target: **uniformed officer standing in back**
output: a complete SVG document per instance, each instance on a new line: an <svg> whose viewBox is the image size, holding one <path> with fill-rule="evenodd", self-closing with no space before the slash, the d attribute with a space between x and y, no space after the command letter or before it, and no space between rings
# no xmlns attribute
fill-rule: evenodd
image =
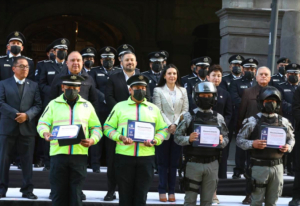
<svg viewBox="0 0 300 206"><path fill-rule="evenodd" d="M63 93L49 103L42 115L39 121L37 128L39 135L47 141L51 142L50 154L51 158L50 180L52 196L52 205L59 206L74 205L78 206L82 205L82 186L87 173L87 163L88 147L98 143L102 136L102 131L100 123L94 108L90 102L84 99L79 95L81 83L85 79L81 76L72 74L60 77L62 81L61 86ZM79 142L70 145L67 145L70 140L50 140L51 133L54 126L60 126L63 125L81 125L81 129L83 129L83 136ZM62 141L66 144L61 145Z"/></svg>
<svg viewBox="0 0 300 206"><path fill-rule="evenodd" d="M163 61L164 63L166 55L160 52L152 52L148 54L149 64L150 70L141 73L149 78L149 84L150 90L151 98L152 100L154 88L156 87L159 81L161 72L164 67Z"/></svg>
<svg viewBox="0 0 300 206"><path fill-rule="evenodd" d="M81 50L80 54L82 55L83 61L83 69L89 74L90 74L92 67L93 66L95 62L95 58L96 54L97 54L96 49L95 49L92 47L88 47L86 48L82 50Z"/></svg>
<svg viewBox="0 0 300 206"><path fill-rule="evenodd" d="M120 65L113 67L116 69L120 69L116 71L122 72L123 71L123 67L121 59L123 55L127 52L131 52L131 53L135 54L135 50L131 45L127 44L124 44L120 45L117 49L118 59L120 63ZM135 71L136 74L140 73L140 69L136 68Z"/></svg>
<svg viewBox="0 0 300 206"><path fill-rule="evenodd" d="M278 84L277 85L278 90L281 92L282 96L282 108L283 116L289 120L294 128L295 128L295 122L293 116L292 109L293 97L295 92L298 87L300 80L300 65L292 63L293 64L290 64L285 67L287 74L286 73L287 78L287 82L283 82ZM287 168L287 175L294 176L294 162L296 157L295 156L295 151L294 149L291 153L287 154L286 164L285 164Z"/></svg>
<svg viewBox="0 0 300 206"><path fill-rule="evenodd" d="M169 57L169 53L167 51L163 50L160 50L162 51L158 51L165 56L163 63L164 67L167 66L167 60Z"/></svg>
<svg viewBox="0 0 300 206"><path fill-rule="evenodd" d="M206 79L209 67L211 63L211 58L206 56L202 57L200 57L195 60L194 62L195 66L193 70L194 73L198 75L187 79L187 91L189 102L189 110L191 113L193 109L197 108L197 107L194 103L192 96L192 94L195 84L199 82L206 81Z"/></svg>
<svg viewBox="0 0 300 206"><path fill-rule="evenodd" d="M212 205L213 196L217 188L219 164L218 160L220 156L221 149L227 145L228 141L228 136L227 138L228 130L226 124L222 115L211 109L216 104L217 98L217 89L212 82L198 82L193 89L193 96L197 106L193 113L186 113L183 115L183 119L179 124L176 130L174 140L178 145L185 146L185 157L186 163L184 179L185 198L184 205L187 206L192 206L196 205L197 198L200 186L201 184L200 205L203 206L208 206ZM192 146L194 141L197 141L199 134L194 131L194 124L204 124L221 127L220 132L220 144L217 148L211 147L198 147Z"/></svg>
<svg viewBox="0 0 300 206"><path fill-rule="evenodd" d="M242 73L242 69L241 64L244 59L244 57L240 55L233 55L228 59L229 67L229 68L231 72L230 74L223 75L221 85L220 83L220 87L228 91L229 89L230 84L233 79L237 79L241 78Z"/></svg>
<svg viewBox="0 0 300 206"><path fill-rule="evenodd" d="M196 59L192 59L191 62L191 73L187 75L181 77L181 85L182 87L187 88L188 80L188 79L193 77L197 77L197 75L194 70L195 65L195 61L196 63L198 58L194 58Z"/></svg>
<svg viewBox="0 0 300 206"><path fill-rule="evenodd" d="M146 88L149 81L146 76L138 74L130 77L127 82L131 96L129 96L128 100L122 101L116 104L106 121L104 125L104 134L112 140L117 142L114 164L119 191L119 206L146 206L147 194L152 183L154 172L154 164L155 145L160 145L167 136L167 125L164 121L160 111L157 106L147 101L145 97L146 95ZM133 142L132 138L127 138L128 120L144 121L145 122L155 123L153 141L147 140L143 142Z"/></svg>
<svg viewBox="0 0 300 206"><path fill-rule="evenodd" d="M271 78L271 80L269 84L271 86L277 86L275 85L286 81L286 71L285 67L289 64L291 63L290 59L289 59L285 57L281 57L277 62L277 67L278 73L273 75Z"/></svg>
<svg viewBox="0 0 300 206"><path fill-rule="evenodd" d="M54 53L53 54L54 50L52 44L48 44L50 45L47 45L46 49L45 49L47 57L47 59L37 62L35 74L35 81L38 82L39 82L39 81L41 70L43 67L43 63L48 62L50 60L55 61L56 57Z"/></svg>
<svg viewBox="0 0 300 206"><path fill-rule="evenodd" d="M7 36L7 41L6 39L7 45L7 55L1 56L0 57L0 81L12 77L14 74L12 70L13 61L14 57L16 57L21 56L21 52L23 51L26 40L24 36L21 32L15 31L14 31ZM29 73L27 78L33 81L35 80L35 73L34 64L33 60L29 58L22 55L23 58L24 56L27 60L29 65Z"/></svg>
<svg viewBox="0 0 300 206"><path fill-rule="evenodd" d="M282 157L285 152L291 152L295 143L293 128L289 121L285 118L277 114L279 110L281 102L281 94L275 87L267 86L261 89L257 97L257 101L258 107L261 112L243 120L243 126L237 136L237 145L244 150L250 150L250 164L252 173L251 176L252 181L251 206L262 205L264 201L266 206L276 205L279 196L281 195L283 187L283 174ZM262 132L261 130L263 125L267 127L278 127L286 129L286 143L279 148L281 149L271 148L267 147L267 140L261 140Z"/></svg>

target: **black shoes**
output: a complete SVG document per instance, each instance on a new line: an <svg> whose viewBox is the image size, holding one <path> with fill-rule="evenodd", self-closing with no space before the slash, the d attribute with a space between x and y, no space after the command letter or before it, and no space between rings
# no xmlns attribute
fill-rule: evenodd
<svg viewBox="0 0 300 206"><path fill-rule="evenodd" d="M108 192L104 198L104 201L113 201L115 198L116 200L116 196L115 192Z"/></svg>
<svg viewBox="0 0 300 206"><path fill-rule="evenodd" d="M42 171L50 171L50 167L45 166Z"/></svg>
<svg viewBox="0 0 300 206"><path fill-rule="evenodd" d="M82 191L80 195L81 196L81 200L86 200L86 196ZM53 199L53 195L54 194L50 193L49 198L50 199L52 200Z"/></svg>
<svg viewBox="0 0 300 206"><path fill-rule="evenodd" d="M38 162L34 164L34 168L39 168L44 166L43 160L42 162L41 160L39 161Z"/></svg>
<svg viewBox="0 0 300 206"><path fill-rule="evenodd" d="M300 204L300 198L294 198L289 202L289 206L299 206Z"/></svg>
<svg viewBox="0 0 300 206"><path fill-rule="evenodd" d="M241 175L243 174L238 171L234 171L234 174L232 175L232 179L240 179L241 177Z"/></svg>
<svg viewBox="0 0 300 206"><path fill-rule="evenodd" d="M251 203L251 195L246 195L245 199L242 201L242 204L246 205L250 205Z"/></svg>
<svg viewBox="0 0 300 206"><path fill-rule="evenodd" d="M96 173L101 173L100 170L101 169L93 169L93 172Z"/></svg>
<svg viewBox="0 0 300 206"><path fill-rule="evenodd" d="M0 199L3 198L7 197L6 196L5 194L0 194Z"/></svg>
<svg viewBox="0 0 300 206"><path fill-rule="evenodd" d="M31 192L24 194L24 192L22 196L23 198L32 199L38 199L38 197Z"/></svg>

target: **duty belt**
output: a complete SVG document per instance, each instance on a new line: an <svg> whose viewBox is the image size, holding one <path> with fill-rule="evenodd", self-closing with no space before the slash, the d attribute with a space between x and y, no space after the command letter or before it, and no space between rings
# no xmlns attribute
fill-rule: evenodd
<svg viewBox="0 0 300 206"><path fill-rule="evenodd" d="M266 166L270 167L282 164L283 162L283 160L282 159L270 160L262 160L256 159L252 159L250 160L251 164L251 165L256 166Z"/></svg>
<svg viewBox="0 0 300 206"><path fill-rule="evenodd" d="M218 159L219 158L215 156L207 157L206 157L191 156L187 158L188 160L188 162L202 163L207 164L212 162Z"/></svg>

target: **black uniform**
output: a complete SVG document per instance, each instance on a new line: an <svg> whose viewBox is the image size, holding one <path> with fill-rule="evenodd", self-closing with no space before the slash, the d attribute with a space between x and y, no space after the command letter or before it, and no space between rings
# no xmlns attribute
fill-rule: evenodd
<svg viewBox="0 0 300 206"><path fill-rule="evenodd" d="M185 88L187 88L189 78L194 77L196 76L192 73L191 74L181 77L181 86Z"/></svg>
<svg viewBox="0 0 300 206"><path fill-rule="evenodd" d="M271 79L269 83L270 86L276 86L276 85L286 81L286 76L279 73L272 75Z"/></svg>
<svg viewBox="0 0 300 206"><path fill-rule="evenodd" d="M150 88L151 100L153 96L153 94L154 88L156 87L159 81L161 73L154 74L152 71L153 70L148 70L150 71L142 72L143 75L147 76L149 80L149 84L148 84Z"/></svg>
<svg viewBox="0 0 300 206"><path fill-rule="evenodd" d="M236 77L232 75L234 74L225 74L224 76L223 74L222 81L219 86L220 87L227 91L229 90L230 85L232 81L232 80L242 78L240 77Z"/></svg>

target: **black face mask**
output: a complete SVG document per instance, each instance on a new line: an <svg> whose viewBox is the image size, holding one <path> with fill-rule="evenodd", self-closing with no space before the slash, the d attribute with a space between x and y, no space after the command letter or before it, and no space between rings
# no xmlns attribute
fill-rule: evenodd
<svg viewBox="0 0 300 206"><path fill-rule="evenodd" d="M103 60L103 67L107 69L109 69L113 67L113 60Z"/></svg>
<svg viewBox="0 0 300 206"><path fill-rule="evenodd" d="M67 100L73 100L77 98L78 94L78 90L74 89L65 89L65 90L64 94Z"/></svg>
<svg viewBox="0 0 300 206"><path fill-rule="evenodd" d="M264 113L271 114L275 112L277 105L277 103L275 102L266 102L264 105L263 111L262 112Z"/></svg>
<svg viewBox="0 0 300 206"><path fill-rule="evenodd" d="M56 57L56 55L52 53L50 53L50 58L49 56L50 60L55 61Z"/></svg>
<svg viewBox="0 0 300 206"><path fill-rule="evenodd" d="M20 53L21 51L21 47L19 46L13 45L15 46L11 46L10 51L12 54L16 55Z"/></svg>
<svg viewBox="0 0 300 206"><path fill-rule="evenodd" d="M163 68L163 64L160 62L153 62L152 65L152 70L155 72L160 72Z"/></svg>
<svg viewBox="0 0 300 206"><path fill-rule="evenodd" d="M134 92L133 96L137 101L141 101L145 98L146 94L146 91L141 89L137 89L139 90L133 90Z"/></svg>
<svg viewBox="0 0 300 206"><path fill-rule="evenodd" d="M288 81L293 84L298 82L299 78L298 80L298 76L294 75L290 75L288 78Z"/></svg>
<svg viewBox="0 0 300 206"><path fill-rule="evenodd" d="M57 53L57 58L61 59L59 60L64 60L66 58L67 54L67 52L66 51L58 50Z"/></svg>
<svg viewBox="0 0 300 206"><path fill-rule="evenodd" d="M285 67L279 67L279 69L278 70L281 75L285 75L286 73Z"/></svg>
<svg viewBox="0 0 300 206"><path fill-rule="evenodd" d="M242 68L238 66L233 66L232 69L232 73L236 75L237 75L241 74L242 70Z"/></svg>
<svg viewBox="0 0 300 206"><path fill-rule="evenodd" d="M202 79L206 78L208 71L207 69L203 69L201 68L198 72L199 75Z"/></svg>
<svg viewBox="0 0 300 206"><path fill-rule="evenodd" d="M197 106L202 109L205 110L207 110L211 108L212 106L213 108L213 99L214 97L207 98L201 97L199 97L198 100L198 102L196 102Z"/></svg>
<svg viewBox="0 0 300 206"><path fill-rule="evenodd" d="M84 62L85 69L86 68L91 68L93 66L94 62L90 60L88 60Z"/></svg>
<svg viewBox="0 0 300 206"><path fill-rule="evenodd" d="M252 80L254 77L254 72L250 71L245 71L244 77L250 81L252 81Z"/></svg>

